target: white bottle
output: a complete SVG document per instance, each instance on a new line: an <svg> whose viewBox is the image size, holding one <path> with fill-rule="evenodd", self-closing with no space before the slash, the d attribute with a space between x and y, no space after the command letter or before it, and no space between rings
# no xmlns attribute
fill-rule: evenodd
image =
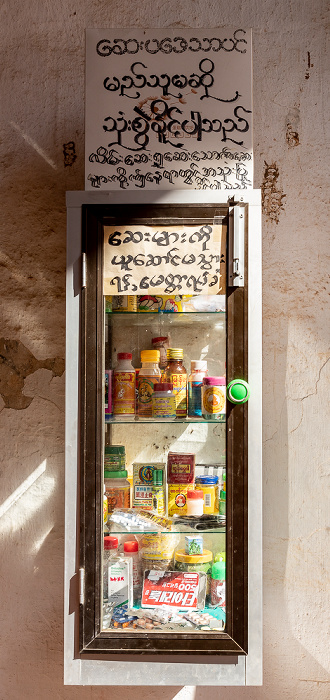
<svg viewBox="0 0 330 700"><path fill-rule="evenodd" d="M138 602L141 598L142 588L142 572L140 559L138 551L138 542L134 540L124 542L124 557L130 557L132 562L133 589L133 595L134 603Z"/></svg>
<svg viewBox="0 0 330 700"><path fill-rule="evenodd" d="M113 414L118 420L118 417L134 416L135 412L135 370L132 364L132 353L117 353L117 365L113 373Z"/></svg>
<svg viewBox="0 0 330 700"><path fill-rule="evenodd" d="M104 536L103 568L103 599L104 603L108 603L108 570L109 564L112 559L118 555L118 538L110 535Z"/></svg>

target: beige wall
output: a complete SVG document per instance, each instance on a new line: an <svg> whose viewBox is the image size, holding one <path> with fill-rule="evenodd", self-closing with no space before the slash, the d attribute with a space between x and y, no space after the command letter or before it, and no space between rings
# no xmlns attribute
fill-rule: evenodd
<svg viewBox="0 0 330 700"><path fill-rule="evenodd" d="M264 187L263 243L264 289L264 687L253 689L197 689L195 698L252 699L324 699L329 697L329 659L326 643L328 620L326 586L329 549L326 526L328 473L327 456L329 369L326 364L329 336L326 288L327 226L324 141L327 111L323 86L326 73L325 37L326 1L247 0L238 4L212 0L150 1L60 0L56 2L6 0L1 9L2 82L1 207L0 283L2 315L0 349L0 378L1 502L7 506L1 517L1 700L94 699L112 698L173 700L181 688L64 688L62 677L64 461L64 409L65 191L84 188L84 27L192 27L239 26L253 28L254 56L254 120L255 188ZM62 145L75 142L76 161L66 166ZM185 689L178 699L194 698L194 690ZM16 502L6 500L16 493Z"/></svg>

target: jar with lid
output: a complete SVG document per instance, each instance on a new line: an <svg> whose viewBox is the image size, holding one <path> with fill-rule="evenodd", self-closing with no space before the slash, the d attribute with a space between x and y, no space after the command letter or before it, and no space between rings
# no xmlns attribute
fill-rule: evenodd
<svg viewBox="0 0 330 700"><path fill-rule="evenodd" d="M195 478L195 483L196 489L202 490L203 494L203 514L215 514L219 511L217 510L218 502L218 477L210 475L200 475Z"/></svg>
<svg viewBox="0 0 330 700"><path fill-rule="evenodd" d="M127 470L113 471L104 470L104 476L105 492L107 496L108 504L108 513L111 514L115 508L130 508L130 483L127 479Z"/></svg>
<svg viewBox="0 0 330 700"><path fill-rule="evenodd" d="M206 589L206 593L208 600L210 595L210 578L213 555L211 550L203 549L203 554L191 555L186 554L184 548L176 551L174 559L175 559L174 569L184 572L204 572L207 576Z"/></svg>
<svg viewBox="0 0 330 700"><path fill-rule="evenodd" d="M166 352L169 347L169 336L161 336L157 337L152 337L152 346L154 350L159 350L160 354L159 366L162 373L165 371L167 364L167 357Z"/></svg>
<svg viewBox="0 0 330 700"><path fill-rule="evenodd" d="M161 374L159 367L159 362L160 354L159 350L141 350L141 359L142 367L139 372L138 377L138 415L142 417L152 417L152 397L154 390L154 385L160 382Z"/></svg>
<svg viewBox="0 0 330 700"><path fill-rule="evenodd" d="M203 515L204 499L204 495L203 490L193 489L187 489L187 516L199 516Z"/></svg>
<svg viewBox="0 0 330 700"><path fill-rule="evenodd" d="M186 417L187 413L187 373L186 369L183 365L183 348L167 348L167 366L165 372L166 382L172 383L175 396L176 406L176 417Z"/></svg>
<svg viewBox="0 0 330 700"><path fill-rule="evenodd" d="M117 353L117 365L113 373L113 414L117 417L131 415L135 415L135 370L131 362L132 360L132 353Z"/></svg>
<svg viewBox="0 0 330 700"><path fill-rule="evenodd" d="M226 379L222 376L203 377L202 394L202 417L208 420L215 420L221 422L225 422L226 418Z"/></svg>
<svg viewBox="0 0 330 700"><path fill-rule="evenodd" d="M114 536L108 535L104 537L103 567L103 600L106 604L108 601L108 567L109 563L113 558L117 556L118 552L118 538Z"/></svg>
<svg viewBox="0 0 330 700"><path fill-rule="evenodd" d="M162 420L175 420L176 416L176 408L175 397L172 384L167 382L161 382L154 385L154 392L152 396L152 413L153 417Z"/></svg>
<svg viewBox="0 0 330 700"><path fill-rule="evenodd" d="M191 360L191 374L189 375L188 386L188 416L193 417L202 417L201 396L201 391L203 383L203 380L207 373L207 362L200 360Z"/></svg>

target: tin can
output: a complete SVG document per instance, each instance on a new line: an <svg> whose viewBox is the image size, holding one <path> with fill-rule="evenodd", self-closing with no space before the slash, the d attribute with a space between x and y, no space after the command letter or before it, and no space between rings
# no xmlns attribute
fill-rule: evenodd
<svg viewBox="0 0 330 700"><path fill-rule="evenodd" d="M202 393L202 415L204 419L225 422L226 418L226 381L225 377L215 376L203 378Z"/></svg>

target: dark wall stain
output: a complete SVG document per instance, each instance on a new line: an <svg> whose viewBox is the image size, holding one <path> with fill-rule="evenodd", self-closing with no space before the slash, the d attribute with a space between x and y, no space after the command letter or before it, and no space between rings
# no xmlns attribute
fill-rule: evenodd
<svg viewBox="0 0 330 700"><path fill-rule="evenodd" d="M64 164L65 167L70 166L72 166L75 161L77 157L75 150L75 143L73 141L63 144Z"/></svg>
<svg viewBox="0 0 330 700"><path fill-rule="evenodd" d="M261 186L263 211L265 212L267 218L278 223L279 221L279 215L282 208L283 210L283 204L282 199L286 196L281 189L277 188L277 182L279 175L279 171L275 162L269 165L265 162L264 180Z"/></svg>
<svg viewBox="0 0 330 700"><path fill-rule="evenodd" d="M309 79L310 75L310 68L313 68L313 64L311 62L311 58L310 53L308 50L307 57L307 69L305 73L305 78L306 80Z"/></svg>
<svg viewBox="0 0 330 700"><path fill-rule="evenodd" d="M18 410L27 408L31 404L33 397L24 396L22 392L25 378L39 369L47 369L53 372L53 376L60 376L63 374L65 367L64 359L57 357L40 361L36 359L32 353L19 341L0 338L0 394L4 401L6 408L10 408Z"/></svg>
<svg viewBox="0 0 330 700"><path fill-rule="evenodd" d="M291 123L287 123L286 134L286 140L289 147L294 147L298 145L299 145L299 135L297 131L295 131Z"/></svg>

